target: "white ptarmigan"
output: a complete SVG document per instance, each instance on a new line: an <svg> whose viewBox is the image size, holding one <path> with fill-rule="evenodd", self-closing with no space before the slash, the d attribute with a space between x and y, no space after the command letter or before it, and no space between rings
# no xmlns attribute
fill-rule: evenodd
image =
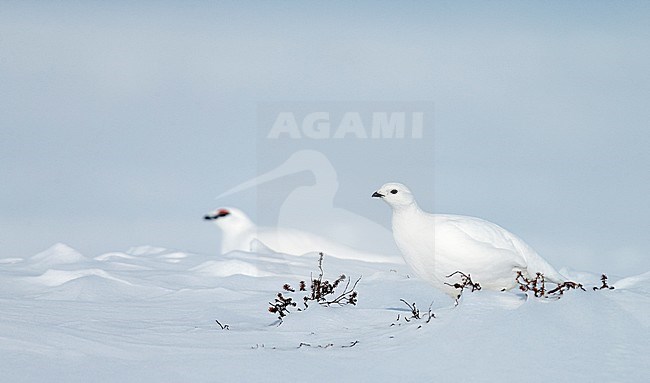
<svg viewBox="0 0 650 383"><path fill-rule="evenodd" d="M223 254L233 251L255 252L264 249L291 255L302 255L314 252L322 252L335 258L359 260L368 262L403 263L397 254L393 257L366 252L347 246L309 232L290 228L274 227L258 227L253 222L244 212L239 209L230 207L223 207L215 210L205 215L204 219L213 221L222 231L221 253Z"/></svg>
<svg viewBox="0 0 650 383"><path fill-rule="evenodd" d="M459 291L452 285L458 282L459 273L452 277L447 277L458 271L470 275L473 282L479 283L482 288L501 291L512 289L517 286L516 280L517 272L521 271L524 276L535 278L536 273L542 273L547 281L559 283L568 281L521 239L496 224L474 217L440 214L431 214L421 210L411 192L405 185L398 183L387 183L374 193L372 197L380 198L392 208L392 227L394 239L406 262L418 277L422 278L453 297L458 297Z"/></svg>

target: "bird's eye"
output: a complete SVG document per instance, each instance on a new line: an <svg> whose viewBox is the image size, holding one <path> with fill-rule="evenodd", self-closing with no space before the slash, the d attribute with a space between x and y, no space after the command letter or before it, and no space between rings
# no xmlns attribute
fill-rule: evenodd
<svg viewBox="0 0 650 383"><path fill-rule="evenodd" d="M397 194L398 192L398 190L396 189L394 189L389 192L392 194Z"/></svg>

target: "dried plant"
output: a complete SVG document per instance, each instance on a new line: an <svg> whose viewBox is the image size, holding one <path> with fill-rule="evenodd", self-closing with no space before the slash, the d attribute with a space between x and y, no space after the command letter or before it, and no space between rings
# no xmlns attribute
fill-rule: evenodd
<svg viewBox="0 0 650 383"><path fill-rule="evenodd" d="M251 347L251 349L254 349L267 348L265 345L266 344L256 344L256 345ZM269 348L270 349L274 350L277 348L274 346L272 347Z"/></svg>
<svg viewBox="0 0 650 383"><path fill-rule="evenodd" d="M456 282L457 283L449 283L445 282L446 285L453 287L459 290L459 292L456 298L455 304L458 305L458 302L463 292L467 288L469 288L471 292L478 291L482 289L479 283L474 283L471 278L471 274L466 274L460 271L456 271L445 278L451 278L456 275L460 275L460 283Z"/></svg>
<svg viewBox="0 0 650 383"><path fill-rule="evenodd" d="M411 311L411 317L404 316L400 316L399 313L395 322L391 324L391 327L396 325L401 326L400 319L402 319L407 322L411 322L411 320L416 320L425 319L421 316L420 311L417 307L415 301L411 304L403 299L399 300L404 303ZM426 317L427 318L425 323L430 323L431 319L436 318L434 313L433 313L431 308L434 302L432 302L429 307L427 312ZM421 328L420 324L417 328Z"/></svg>
<svg viewBox="0 0 650 383"><path fill-rule="evenodd" d="M311 277L310 295L302 298L306 308L308 305L308 301L315 301L322 305L328 306L332 304L346 305L349 304L356 305L358 293L354 290L361 278L360 276L350 288L351 279L347 278L344 274L340 275L332 284L327 280L323 280L324 272L322 265L324 255L321 251L318 264L319 270L319 274L317 278ZM327 296L334 294L336 289L342 281L346 281L347 279L346 285L342 293L337 296L333 299L329 300ZM306 286L305 282L301 280L300 285L301 287ZM306 291L306 289L301 288L301 291Z"/></svg>
<svg viewBox="0 0 650 383"><path fill-rule="evenodd" d="M546 294L545 279L542 273L536 273L535 279L529 279L525 277L521 271L517 271L516 281L519 285L519 289L524 292L532 291L535 297L542 297Z"/></svg>
<svg viewBox="0 0 650 383"><path fill-rule="evenodd" d="M230 329L228 324L221 324L219 320L215 320L218 325L220 326L221 330L228 330Z"/></svg>
<svg viewBox="0 0 650 383"><path fill-rule="evenodd" d="M566 291L574 289L579 289L586 291L582 284L570 281L563 282L555 285L557 286L552 289L547 289L546 282L544 275L541 273L536 273L535 279L530 279L524 276L522 272L518 270L516 278L516 281L519 285L519 289L524 292L533 291L534 296L540 298L554 298L559 299L564 293Z"/></svg>
<svg viewBox="0 0 650 383"><path fill-rule="evenodd" d="M406 300L402 299L400 299L400 301L407 305L410 310L412 315L411 318L416 319L420 319L420 312L418 308L416 307L416 303L414 302L411 304L409 304Z"/></svg>
<svg viewBox="0 0 650 383"><path fill-rule="evenodd" d="M314 348L321 348L325 349L329 348L334 347L334 343L328 343L323 345L319 344L317 345L313 345L310 343L301 342L298 346L297 348L307 347ZM351 342L347 345L342 345L338 347L342 348L350 348L356 346L359 342L360 341L356 340Z"/></svg>
<svg viewBox="0 0 650 383"><path fill-rule="evenodd" d="M355 305L358 301L358 293L355 289L361 278L360 276L351 286L351 279L343 274L332 282L324 279L323 261L324 255L321 251L318 264L319 272L317 278L311 276L310 291L302 299L305 309L309 307L309 302L314 301L324 306L329 306L334 304L343 305ZM284 317L291 312L287 309L298 306L292 297L285 297L281 291L277 295L274 302L269 302L270 306L268 311L278 315L281 324ZM288 284L283 284L283 291L290 293L294 293L297 291ZM307 291L307 285L305 281L300 281L298 291L300 292ZM345 286L340 294L336 292L337 288L345 281ZM302 311L299 307L297 311Z"/></svg>
<svg viewBox="0 0 650 383"><path fill-rule="evenodd" d="M607 280L608 278L606 274L602 274L601 277L601 281L602 285L599 287L593 287L593 291L607 289L611 290L614 289L614 286L609 286L607 282Z"/></svg>
<svg viewBox="0 0 650 383"><path fill-rule="evenodd" d="M558 284L556 288L548 291L548 296L552 296L556 293L558 298L566 291L574 289L578 289L578 288L584 291L586 291L584 288L582 284L570 281L567 281L562 283Z"/></svg>
<svg viewBox="0 0 650 383"><path fill-rule="evenodd" d="M313 345L309 343L301 342L298 346L297 348L307 347L318 348L328 348L334 346L334 344L332 343L328 343L324 345L317 345L313 346Z"/></svg>
<svg viewBox="0 0 650 383"><path fill-rule="evenodd" d="M291 297L284 297L282 293L277 293L274 303L269 302L270 306L268 309L269 312L276 314L278 314L278 319L282 322L282 318L286 316L286 315L291 312L287 309L290 307L294 307L297 305Z"/></svg>

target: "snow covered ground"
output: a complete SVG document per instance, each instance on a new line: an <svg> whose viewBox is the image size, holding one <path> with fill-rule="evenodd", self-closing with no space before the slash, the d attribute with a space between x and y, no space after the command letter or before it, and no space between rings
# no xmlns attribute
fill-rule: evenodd
<svg viewBox="0 0 650 383"><path fill-rule="evenodd" d="M540 299L518 293L466 292L458 305L423 282L410 277L404 265L324 258L325 278L332 280L342 273L355 279L360 275L358 305L324 307L313 303L302 313L292 309L281 325L267 307L286 282L297 288L299 281L318 275L318 254L297 257L274 253L256 254L234 252L224 256L190 253L147 246L89 257L61 243L28 259L10 258L1 260L0 376L4 382L116 382L339 381L514 382L619 382L644 381L650 374L647 359L650 354L650 272L626 278L610 275L609 281L617 289L593 291L590 287L599 285L600 269L590 273L562 270L567 275L586 284L587 291L569 291L559 300ZM407 321L411 311L400 299L417 303L423 318ZM426 323L429 304L435 317ZM215 321L229 327L223 330Z"/></svg>

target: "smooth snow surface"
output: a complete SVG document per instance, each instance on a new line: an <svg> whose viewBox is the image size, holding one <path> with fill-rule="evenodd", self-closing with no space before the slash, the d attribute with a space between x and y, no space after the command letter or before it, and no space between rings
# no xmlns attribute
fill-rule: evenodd
<svg viewBox="0 0 650 383"><path fill-rule="evenodd" d="M312 303L305 312L292 311L280 326L267 307L286 282L297 288L298 282L318 273L318 254L297 255L233 252L223 256L202 255L145 246L88 258L64 245L56 245L39 256L1 265L0 376L4 382L313 382L411 382L493 382L526 381L617 382L644 381L650 373L647 362L650 351L650 279L647 273L622 279L609 275L614 290L569 291L559 300L540 299L518 293L485 291L466 292L456 308L449 297L416 278L409 278L407 266L324 257L323 267L330 282L343 273L353 278L363 276L357 287L359 298L358 306L322 307ZM410 310L399 299L416 302L424 317L431 303L436 319L404 321ZM600 274L564 271L569 278L580 276L598 283ZM223 331L214 320L230 326ZM51 266L43 271L45 258Z"/></svg>
<svg viewBox="0 0 650 383"><path fill-rule="evenodd" d="M484 288L499 291L516 288L515 276L521 271L525 277L534 279L536 273L543 273L547 280L559 283L569 280L557 271L521 239L496 224L477 218L464 216L426 213L420 209L412 193L405 185L397 183L389 183L384 185L372 195L386 202L392 209L392 225L394 238L406 261L416 275L454 297L458 292L452 285L459 282L459 275L454 276L453 272L460 271L469 275Z"/></svg>

